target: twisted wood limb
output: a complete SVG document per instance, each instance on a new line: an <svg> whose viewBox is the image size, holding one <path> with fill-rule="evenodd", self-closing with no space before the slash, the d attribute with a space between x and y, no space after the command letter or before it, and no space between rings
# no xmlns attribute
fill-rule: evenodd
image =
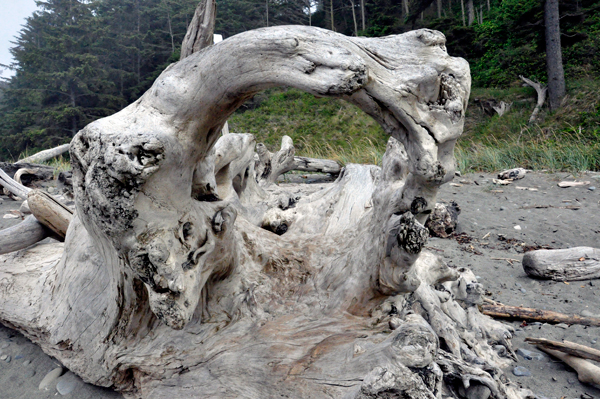
<svg viewBox="0 0 600 399"><path fill-rule="evenodd" d="M535 89L537 93L537 102L528 122L529 125L533 124L536 120L539 113L545 101L547 93L547 86L542 85L538 82L535 82L529 79L522 76L519 76L521 80L527 84Z"/></svg>

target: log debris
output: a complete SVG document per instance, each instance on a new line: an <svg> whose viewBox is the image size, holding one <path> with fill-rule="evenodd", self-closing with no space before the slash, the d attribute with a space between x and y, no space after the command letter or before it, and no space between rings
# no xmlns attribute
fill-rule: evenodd
<svg viewBox="0 0 600 399"><path fill-rule="evenodd" d="M65 153L69 150L71 144L63 144L63 145L39 152L28 157L22 159L16 162L16 164L29 163L41 163L56 157Z"/></svg>
<svg viewBox="0 0 600 399"><path fill-rule="evenodd" d="M527 252L523 257L522 263L525 272L530 276L535 278L546 279L557 281L573 281L586 280L600 278L600 249L589 247L575 247L566 249L543 249Z"/></svg>
<svg viewBox="0 0 600 399"><path fill-rule="evenodd" d="M9 176L4 171L0 169L0 184L4 187L5 191L7 191L14 195L23 199L27 198L27 195L31 189L24 186L13 179Z"/></svg>
<svg viewBox="0 0 600 399"><path fill-rule="evenodd" d="M63 240L64 240L69 225L73 216L73 212L66 206L45 192L40 190L31 190L27 196L27 201L32 214L44 225L54 232Z"/></svg>
<svg viewBox="0 0 600 399"><path fill-rule="evenodd" d="M600 350L595 349L587 346L568 341L558 342L560 341L554 341L543 338L537 338L527 337L524 341L541 348L542 347L562 352L574 356L595 361L600 362Z"/></svg>
<svg viewBox="0 0 600 399"><path fill-rule="evenodd" d="M561 360L575 370L578 376L579 381L584 383L600 385L600 367L599 367L584 359L554 350L548 348L544 346L538 346L539 349Z"/></svg>
<svg viewBox="0 0 600 399"><path fill-rule="evenodd" d="M0 231L0 254L4 254L20 250L36 243L44 239L50 235L49 230L38 221L35 217L30 215L25 218L22 222L9 228Z"/></svg>
<svg viewBox="0 0 600 399"><path fill-rule="evenodd" d="M482 313L490 316L500 318L519 319L529 321L535 321L556 324L560 323L573 324L577 324L589 326L600 326L600 319L589 317L585 317L577 315L569 315L547 310L520 307L505 305L499 305L483 304L481 308Z"/></svg>

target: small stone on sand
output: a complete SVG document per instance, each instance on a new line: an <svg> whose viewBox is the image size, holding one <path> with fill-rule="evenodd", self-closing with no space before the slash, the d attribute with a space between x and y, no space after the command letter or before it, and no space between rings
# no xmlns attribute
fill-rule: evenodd
<svg viewBox="0 0 600 399"><path fill-rule="evenodd" d="M58 379L56 388L59 393L64 396L72 392L77 386L77 385L82 383L82 380L76 375L69 371Z"/></svg>
<svg viewBox="0 0 600 399"><path fill-rule="evenodd" d="M52 383L54 383L58 377L62 374L63 370L63 368L62 367L58 367L54 369L47 373L40 383L38 389L41 390L48 390Z"/></svg>
<svg viewBox="0 0 600 399"><path fill-rule="evenodd" d="M521 366L516 366L513 370L513 374L516 376L531 376L531 372L526 368Z"/></svg>

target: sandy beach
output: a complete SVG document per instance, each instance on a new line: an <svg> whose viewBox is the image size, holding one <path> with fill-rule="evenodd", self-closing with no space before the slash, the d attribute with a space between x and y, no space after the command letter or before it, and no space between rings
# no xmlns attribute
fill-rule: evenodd
<svg viewBox="0 0 600 399"><path fill-rule="evenodd" d="M600 247L600 173L589 173L576 176L565 173L527 173L526 177L503 187L492 184L493 174L470 174L455 178L452 185L448 184L440 190L439 201L456 201L461 209L457 236L448 239L432 238L427 245L428 249L443 257L451 265L471 268L486 290L488 298L507 305L522 306L591 316L600 314L600 280L580 281L566 283L531 279L524 272L520 263L524 252L533 248L566 248L578 246ZM46 389L39 390L39 386L47 373L61 365L20 334L4 326L0 326L0 399L65 397L70 398L121 398L121 395L108 389L86 384L65 369L62 376L50 383ZM529 360L520 355L518 362L506 370L512 380L531 390L541 398L600 398L600 388L579 383L575 372L561 362L547 355L537 356ZM567 340L600 349L600 328L532 323L525 325L520 321L510 322L516 330L512 347L540 353L536 348L524 342L524 337L541 337L556 340ZM19 209L20 203L0 195L0 217ZM589 181L588 186L559 188L558 181ZM20 222L20 218L0 218L0 228L5 228ZM512 372L515 366L525 367L530 376L517 376ZM57 386L66 394L59 393Z"/></svg>

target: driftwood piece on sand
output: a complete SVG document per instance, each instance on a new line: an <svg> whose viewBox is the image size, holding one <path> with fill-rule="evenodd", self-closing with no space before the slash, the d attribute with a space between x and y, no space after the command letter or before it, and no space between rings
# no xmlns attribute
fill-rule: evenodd
<svg viewBox="0 0 600 399"><path fill-rule="evenodd" d="M561 281L573 281L600 278L600 249L589 247L575 247L565 249L547 250L543 249L527 252L523 257L522 263L524 271L531 277Z"/></svg>
<svg viewBox="0 0 600 399"><path fill-rule="evenodd" d="M564 353L560 351L554 350L540 344L537 348L561 360L575 370L578 376L579 381L584 383L600 385L600 367L599 367L592 363L579 357Z"/></svg>
<svg viewBox="0 0 600 399"><path fill-rule="evenodd" d="M461 210L457 203L452 200L449 204L443 203L436 203L435 207L427 220L425 225L429 230L431 235L436 237L445 238L449 237L456 229L458 222L458 216Z"/></svg>
<svg viewBox="0 0 600 399"><path fill-rule="evenodd" d="M31 190L27 196L27 202L30 210L37 220L44 225L57 234L57 236L64 240L69 225L73 216L73 212L67 207L44 191L38 190Z"/></svg>
<svg viewBox="0 0 600 399"><path fill-rule="evenodd" d="M527 169L521 168L513 168L515 169L510 169L502 171L498 173L498 179L505 180L518 180L524 178L527 172Z"/></svg>
<svg viewBox="0 0 600 399"><path fill-rule="evenodd" d="M20 250L36 243L44 239L49 236L49 232L35 217L30 215L25 218L21 223L0 231L0 254L4 254Z"/></svg>
<svg viewBox="0 0 600 399"><path fill-rule="evenodd" d="M535 82L529 79L522 76L519 76L521 80L527 84L535 89L537 93L537 102L528 122L529 125L533 124L537 120L537 116L539 113L545 101L547 93L547 87L538 82Z"/></svg>
<svg viewBox="0 0 600 399"><path fill-rule="evenodd" d="M493 317L515 319L519 319L529 321L534 321L558 324L556 323L577 324L591 326L600 326L600 319L589 317L585 317L577 315L569 315L547 310L519 307L500 304L496 305L490 304L480 305L483 313Z"/></svg>
<svg viewBox="0 0 600 399"><path fill-rule="evenodd" d="M0 168L0 186L4 187L4 190L22 199L26 199L28 194L31 189L24 186L16 181L7 174Z"/></svg>
<svg viewBox="0 0 600 399"><path fill-rule="evenodd" d="M69 151L70 144L65 144L46 150L41 151L28 157L22 159L16 162L16 164L29 163L40 163L49 160Z"/></svg>
<svg viewBox="0 0 600 399"><path fill-rule="evenodd" d="M600 362L600 350L599 350L586 346L568 341L558 342L560 341L554 341L543 338L534 338L528 337L524 340L531 344L539 347L543 347L565 353L574 356L595 361Z"/></svg>
<svg viewBox="0 0 600 399"><path fill-rule="evenodd" d="M463 129L471 80L467 62L447 55L443 34L425 29L383 38L349 37L314 27L284 26L244 32L191 55L167 68L139 100L117 113L89 124L74 137L70 148L76 209L63 243L0 256L0 317L88 382L117 389L130 398L205 398L337 397L363 398L390 392L413 399L430 399L474 385L485 385L495 398L522 399L527 393L507 380L501 368L513 361L497 354L492 345L504 345L511 354L510 327L481 314L477 307L484 290L472 272L447 265L441 258L424 249L429 234L423 225L434 207L439 187L453 178L455 170L454 147ZM263 89L289 85L315 95L346 99L373 117L391 137L381 165L346 165L335 182L308 193L273 184L264 188L265 197L242 201L253 177L252 140L244 135L218 141L224 121L247 99ZM285 233L278 236L256 224L272 211L282 211L292 222ZM273 170L294 161L293 147L284 142L281 162L271 162ZM232 160L223 148L236 150Z"/></svg>

